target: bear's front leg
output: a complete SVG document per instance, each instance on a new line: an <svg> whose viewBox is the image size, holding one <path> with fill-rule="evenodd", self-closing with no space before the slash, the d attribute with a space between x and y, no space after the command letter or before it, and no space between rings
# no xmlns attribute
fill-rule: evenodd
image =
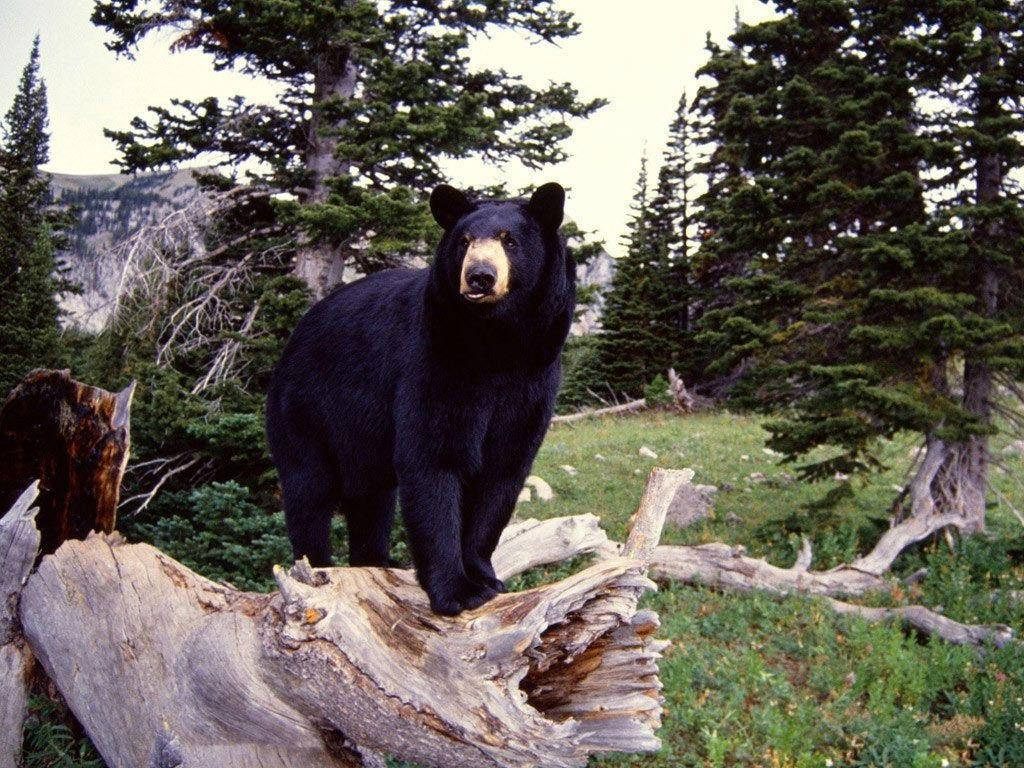
<svg viewBox="0 0 1024 768"><path fill-rule="evenodd" d="M496 590L469 577L465 569L462 555L460 510L461 492L459 477L454 472L422 466L409 466L399 473L399 489L402 511L419 583L427 593L434 612L444 615L455 615L465 610L472 610L496 596Z"/></svg>
<svg viewBox="0 0 1024 768"><path fill-rule="evenodd" d="M499 592L506 592L506 585L496 575L490 560L502 533L511 517L525 478L525 470L517 475L494 478L481 476L468 485L463 504L462 555L466 571L469 577Z"/></svg>

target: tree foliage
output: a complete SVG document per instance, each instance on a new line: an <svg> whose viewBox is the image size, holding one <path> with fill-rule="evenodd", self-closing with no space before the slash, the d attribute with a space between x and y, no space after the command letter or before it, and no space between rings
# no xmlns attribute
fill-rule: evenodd
<svg viewBox="0 0 1024 768"><path fill-rule="evenodd" d="M820 478L875 467L878 440L908 429L951 447L933 489L946 482L939 507L983 516L987 436L993 428L994 381L1001 376L1008 384L1021 375L1023 304L1019 298L1024 266L1020 253L1021 213L1013 171L1021 166L1021 5L1004 1L911 3L868 0L784 0L777 19L737 29L727 50L714 46L703 72L715 81L698 95L698 106L715 142L706 214L708 233L699 257L702 271L722 288L722 299L704 316L702 341L714 352L713 372L746 371L735 393L739 402L781 415L770 423L771 445L794 459L825 443L838 449L801 467L805 477Z"/></svg>
<svg viewBox="0 0 1024 768"><path fill-rule="evenodd" d="M690 239L695 222L693 194L694 153L691 135L692 123L684 93L669 129L669 137L652 195L645 156L641 161L641 168L634 193L624 256L618 260L616 272L606 300L598 343L598 371L603 384L615 393L639 396L651 381L673 367L688 377L694 376L692 347L689 343L691 301L693 294L690 279Z"/></svg>
<svg viewBox="0 0 1024 768"><path fill-rule="evenodd" d="M4 118L0 148L0 315L0 394L4 394L33 368L57 365L60 357L60 339L56 293L66 286L57 273L55 231L57 219L48 213L49 195L47 181L38 168L48 160L49 142L46 88L39 72L40 42L37 36L33 43L29 60L22 72L14 99Z"/></svg>
<svg viewBox="0 0 1024 768"><path fill-rule="evenodd" d="M234 69L275 83L281 96L272 104L256 104L242 98L177 100L134 121L130 131L108 131L120 148L122 168L133 171L199 159L244 171L251 182L292 199L274 201L275 224L303 238L294 267L317 298L339 280L345 263L366 271L390 265L409 252L422 252L433 231L423 205L423 192L444 179L443 160L476 156L495 163L513 159L535 169L565 159L561 144L570 134L569 119L590 115L603 102L582 100L568 82L532 88L511 72L473 67L467 52L472 40L499 30L513 30L541 42L554 43L577 34L578 24L554 3L523 0L428 2L424 0L318 0L299 4L274 0L241 0L212 4L201 0L173 1L106 0L97 3L92 20L112 33L108 48L130 56L143 38L160 30L174 30L174 49L199 49L210 56L216 69Z"/></svg>

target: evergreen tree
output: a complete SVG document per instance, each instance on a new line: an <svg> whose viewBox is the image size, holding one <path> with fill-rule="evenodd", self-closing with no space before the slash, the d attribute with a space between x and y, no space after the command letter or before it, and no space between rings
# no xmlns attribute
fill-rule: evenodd
<svg viewBox="0 0 1024 768"><path fill-rule="evenodd" d="M601 320L602 330L598 338L598 367L601 378L616 396L623 394L638 396L643 389L662 369L660 363L664 356L664 345L657 301L659 292L658 280L661 257L654 244L651 222L647 160L646 155L641 158L640 169L632 200L632 214L625 243L626 253L618 262L611 286L607 294Z"/></svg>
<svg viewBox="0 0 1024 768"><path fill-rule="evenodd" d="M781 18L737 30L731 50L714 49L706 72L717 80L700 98L716 139L715 157L725 170L710 193L703 261L726 276L727 302L704 315L705 340L718 352L717 371L747 371L735 392L742 403L784 416L769 424L772 446L796 459L822 444L836 447L827 457L802 466L805 477L823 478L878 466L877 442L905 429L920 433L929 445L929 458L920 469L913 499L915 511L934 509L963 516L960 526L968 531L983 525L986 442L992 430L993 377L1021 375L1023 304L1017 299L1023 263L1010 243L1021 235L1020 207L1008 179L1021 163L1020 130L1020 7L1002 0L973 3L787 0L778 3Z"/></svg>
<svg viewBox="0 0 1024 768"><path fill-rule="evenodd" d="M690 279L690 238L696 216L693 187L694 163L693 128L686 95L684 91L672 121L654 196L651 201L648 227L651 247L655 254L654 272L658 275L653 289L659 293L654 303L658 313L657 322L663 329L663 350L660 356L663 370L673 366L686 380L694 380L697 374L696 359L692 353L690 315L693 296Z"/></svg>
<svg viewBox="0 0 1024 768"><path fill-rule="evenodd" d="M648 384L672 367L689 379L694 373L689 319L691 299L689 237L694 222L692 173L693 169L692 122L689 116L686 95L682 95L669 130L669 135L653 196L650 195L646 156L642 158L640 172L633 198L625 254L618 262L615 275L607 295L596 353L596 367L601 379L617 395L640 396Z"/></svg>
<svg viewBox="0 0 1024 768"><path fill-rule="evenodd" d="M273 193L284 193L298 202L272 201L272 219L284 233L302 236L293 269L318 298L340 280L342 267L353 263L364 271L388 265L399 256L420 249L433 232L423 204L423 193L443 179L440 161L477 155L495 163L514 158L535 169L564 159L561 143L571 132L567 119L590 115L602 102L581 100L569 83L553 83L535 90L507 71L472 68L466 50L473 39L497 29L513 30L552 44L578 33L573 16L550 2L453 0L442 4L425 0L323 0L286 4L275 0L179 1L99 0L92 19L113 34L108 47L129 57L143 37L167 28L179 32L174 47L199 49L212 57L215 69L233 68L280 85L281 99L269 105L247 103L243 98L176 100L168 107L153 107L150 120L136 119L130 132L108 132L121 148L123 170L136 171L198 158L226 160L225 168L245 166L252 181Z"/></svg>
<svg viewBox="0 0 1024 768"><path fill-rule="evenodd" d="M56 365L60 355L60 339L56 293L62 286L56 268L53 224L47 210L49 194L47 181L38 167L47 161L49 144L46 89L39 72L40 40L36 36L29 59L21 75L14 100L4 118L0 148L0 398L32 369Z"/></svg>

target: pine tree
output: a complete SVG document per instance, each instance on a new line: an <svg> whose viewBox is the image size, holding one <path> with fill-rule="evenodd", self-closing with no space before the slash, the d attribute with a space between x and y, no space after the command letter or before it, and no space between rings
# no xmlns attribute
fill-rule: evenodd
<svg viewBox="0 0 1024 768"><path fill-rule="evenodd" d="M60 339L56 293L63 286L57 275L53 226L47 210L49 199L48 183L38 167L47 161L49 144L46 87L39 73L40 41L36 36L29 59L21 75L14 100L4 118L0 148L0 396L7 392L31 369L57 365L60 355Z"/></svg>
<svg viewBox="0 0 1024 768"><path fill-rule="evenodd" d="M644 387L659 373L663 373L660 363L664 350L657 299L659 294L657 269L660 259L652 238L647 161L646 155L641 158L640 169L632 200L632 214L625 243L626 253L618 262L611 286L606 296L601 322L602 330L598 337L598 368L602 381L616 395L639 396Z"/></svg>
<svg viewBox="0 0 1024 768"><path fill-rule="evenodd" d="M663 348L659 358L663 369L674 368L687 380L693 381L697 375L696 359L692 354L690 314L693 295L690 279L690 239L696 216L693 187L694 166L693 125L689 112L687 95L683 92L671 125L654 196L651 201L648 226L651 249L656 253L652 271L657 275L653 289L660 294L654 301L658 312L657 324L663 329Z"/></svg>
<svg viewBox="0 0 1024 768"><path fill-rule="evenodd" d="M962 516L960 527L969 531L983 526L987 440L993 429L993 384L1000 375L1009 387L1022 374L1024 306L1018 299L1024 265L1014 243L1021 233L1021 208L1008 179L1021 164L1021 52L1019 4L998 0L971 4L808 0L784 0L778 19L737 30L732 51L714 50L706 72L717 80L700 98L716 142L715 157L726 170L711 193L701 259L726 275L727 301L704 316L705 338L718 351L717 370L746 371L735 392L743 403L783 416L770 423L771 445L795 459L822 445L834 446L827 458L802 465L805 477L820 478L878 467L878 442L906 429L921 434L929 449L911 495L914 512L931 509Z"/></svg>
<svg viewBox="0 0 1024 768"><path fill-rule="evenodd" d="M424 192L442 180L441 160L477 156L495 163L514 158L535 169L563 159L562 141L570 135L569 118L589 116L603 102L582 100L567 82L534 90L508 71L471 68L466 49L473 39L497 29L515 30L540 41L555 43L578 33L572 14L532 0L425 2L421 0L319 0L304 3L240 0L212 4L203 0L168 0L146 5L134 0L98 1L92 20L112 33L111 50L130 57L143 37L168 28L179 33L173 47L198 49L211 56L215 69L233 69L277 83L283 95L272 105L252 104L242 98L175 100L170 107L151 107L151 120L135 119L132 131L108 133L120 147L124 171L136 171L199 158L226 158L225 168L245 166L251 180L274 194L273 217L283 232L301 239L293 269L318 298L340 279L342 267L353 264L364 271L390 265L399 256L419 249L434 234L423 204ZM282 193L298 202L281 201Z"/></svg>

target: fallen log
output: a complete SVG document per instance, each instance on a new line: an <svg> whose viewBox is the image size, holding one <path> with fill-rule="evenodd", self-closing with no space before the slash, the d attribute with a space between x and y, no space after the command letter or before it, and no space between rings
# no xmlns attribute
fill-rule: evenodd
<svg viewBox="0 0 1024 768"><path fill-rule="evenodd" d="M31 482L39 479L39 489L37 525L41 534L41 553L51 553L67 538L84 538L92 529L110 533L114 530L121 483L129 453L129 415L134 383L116 394L72 380L68 371L36 370L31 373L10 393L0 412L0 507L6 510Z"/></svg>
<svg viewBox="0 0 1024 768"><path fill-rule="evenodd" d="M587 409L575 413L556 415L552 417L551 424L571 423L594 417L619 414L636 411L646 407L646 399L642 398L618 405L594 409Z"/></svg>
<svg viewBox="0 0 1024 768"><path fill-rule="evenodd" d="M23 728L27 713L28 679L33 661L32 655L23 638L17 618L17 609L22 588L36 558L40 539L34 520L37 510L32 505L38 494L38 484L34 483L24 491L11 508L0 520L0 768L19 768Z"/></svg>
<svg viewBox="0 0 1024 768"><path fill-rule="evenodd" d="M280 590L268 595L247 594L204 579L147 544L124 545L117 537L94 533L83 541L70 540L44 559L23 589L20 617L28 643L109 766L301 767L380 765L380 753L429 766L583 766L591 754L610 751L643 752L657 750L662 698L656 663L666 643L655 639L657 615L636 607L641 594L653 585L644 575L671 501L686 474L654 469L622 556L606 559L558 583L497 598L478 609L453 618L435 616L411 572L395 569L359 568L311 569L305 561L274 573ZM593 519L531 523L507 534L495 557L506 577L538 559L516 555L528 549L530 532L541 528L575 531L552 556L561 559L569 549L592 550L602 544Z"/></svg>

